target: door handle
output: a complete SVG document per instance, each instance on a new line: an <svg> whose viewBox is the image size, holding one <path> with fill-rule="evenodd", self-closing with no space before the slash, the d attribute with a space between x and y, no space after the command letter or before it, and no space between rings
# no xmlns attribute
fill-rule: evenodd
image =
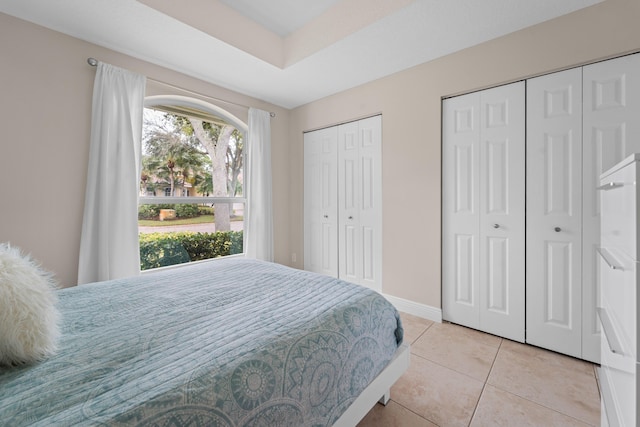
<svg viewBox="0 0 640 427"><path fill-rule="evenodd" d="M555 227L554 230L556 232L560 232L561 230L561 228L559 227Z"/></svg>
<svg viewBox="0 0 640 427"><path fill-rule="evenodd" d="M497 229L500 228L500 225L496 223L497 224L493 224L493 228Z"/></svg>
<svg viewBox="0 0 640 427"><path fill-rule="evenodd" d="M618 182L610 182L596 187L596 190L602 190L606 191L615 189L624 186L624 183Z"/></svg>
<svg viewBox="0 0 640 427"><path fill-rule="evenodd" d="M624 354L624 350L616 334L611 320L605 308L600 307L596 307L596 311L600 318L604 336L605 336L609 347L612 353L619 354Z"/></svg>
<svg viewBox="0 0 640 427"><path fill-rule="evenodd" d="M602 247L601 248L597 248L596 250L607 265L610 268L614 270L624 270L622 266L619 265L615 262L611 260L615 258L609 253L609 251L608 250Z"/></svg>

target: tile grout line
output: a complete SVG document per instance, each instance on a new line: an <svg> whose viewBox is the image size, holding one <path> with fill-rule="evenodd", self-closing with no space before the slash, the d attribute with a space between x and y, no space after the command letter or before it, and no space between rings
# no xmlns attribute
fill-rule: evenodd
<svg viewBox="0 0 640 427"><path fill-rule="evenodd" d="M425 327L423 331L410 343L409 342L410 348L410 355L413 357L419 357L425 360L429 360L411 352L411 346L419 339L432 327L435 322L432 323ZM437 424L418 413L406 406L395 400L391 396L390 401L392 401L401 407L414 414L420 418L432 424L437 425Z"/></svg>
<svg viewBox="0 0 640 427"><path fill-rule="evenodd" d="M480 408L480 402L483 397L488 385L492 385L495 389L521 399L529 403L538 407L569 418L589 426L595 426L585 418L567 413L562 409L558 409L532 399L520 394L517 390L511 391L489 382L489 381L497 363L497 359L501 352L502 348L505 344L506 340L501 337L486 376L482 379L478 379L465 372L462 372L449 366L446 366L433 360L426 355L422 355L411 352L412 357L429 362L436 366L455 372L468 378L476 381L481 382L481 390L470 417L467 427L471 425ZM600 397L600 387L598 373L596 364L590 363L591 367L588 373L591 379L595 380L598 397ZM422 332L417 335L412 341L412 345L422 339L425 339L425 335L434 327L435 323L432 323L422 329ZM394 400L394 402L411 413L428 422L436 424L428 418ZM507 346L504 350L508 352Z"/></svg>
<svg viewBox="0 0 640 427"><path fill-rule="evenodd" d="M533 404L540 407L573 419L579 422L589 426L594 426L589 422L577 417L555 408L548 406L544 403L533 400L517 392L518 391L509 390L494 384L488 384L503 392L517 397ZM487 378L487 384L492 369L493 369L495 362L495 358ZM503 337L499 349L501 346L505 339ZM595 364L594 367L594 374L595 372ZM496 354L496 360L497 358L497 352ZM483 391L484 393L484 386ZM597 382L597 376L596 379ZM475 416L475 410L474 413Z"/></svg>
<svg viewBox="0 0 640 427"><path fill-rule="evenodd" d="M412 352L411 354L412 358L413 356L421 358L421 359L438 366L440 367L464 376L470 379L478 382L485 383L486 381L481 380L474 377L466 373L442 364L436 361L434 361L428 358L418 354Z"/></svg>
<svg viewBox="0 0 640 427"><path fill-rule="evenodd" d="M409 344L411 345L421 338L433 325L436 322L432 322L429 326L425 327L425 329Z"/></svg>
<svg viewBox="0 0 640 427"><path fill-rule="evenodd" d="M602 401L602 395L600 379L599 374L597 368L597 366L594 362L593 367L593 371L596 382L598 393L599 396L601 401Z"/></svg>
<svg viewBox="0 0 640 427"><path fill-rule="evenodd" d="M436 361L422 355L415 353L411 350L411 356L419 357L420 358L431 363L440 367L451 371L469 378L470 379L484 384L487 382L488 376L483 380L475 377L466 372L461 371L452 367L444 365L440 362ZM489 370L489 374L491 370L495 361L495 357ZM501 348L499 344L498 349Z"/></svg>
<svg viewBox="0 0 640 427"><path fill-rule="evenodd" d="M475 381L482 382L482 381L467 374L441 364L437 362L415 353L411 353L411 357L417 357L423 360L443 368L464 376L470 379ZM414 411L398 402L394 400L394 402L432 424L439 426L436 422ZM475 414L475 407L472 415L471 420L473 418L473 414ZM482 390L484 390L484 386L485 382ZM393 398L389 399L393 401ZM480 397L482 393L481 390Z"/></svg>
<svg viewBox="0 0 640 427"><path fill-rule="evenodd" d="M483 381L473 377L468 374L449 367L425 357L415 353L411 353L411 357L417 357L428 362L466 377L472 380L484 383L483 384L482 389L479 396L473 412L469 422L470 423L474 416L481 396L488 381ZM429 419L415 412L401 404L396 401L400 406L404 407L422 418L433 424L438 425L436 422ZM489 373L493 367L493 363L495 363L495 356L494 361L491 366ZM498 351L502 344L502 338L499 346L498 347ZM487 374L487 380L489 375Z"/></svg>
<svg viewBox="0 0 640 427"><path fill-rule="evenodd" d="M482 389L479 396L468 424L470 426L475 416L481 401L483 395L485 390L488 383L488 380L493 369L504 340L505 339L501 338L500 343L498 347L495 355L491 364L491 366L483 383Z"/></svg>
<svg viewBox="0 0 640 427"><path fill-rule="evenodd" d="M592 423L576 417L576 416L571 415L554 408L552 408L541 403L522 396L518 394L500 387L492 384L487 384L503 392L516 397L536 406L572 419L582 424L593 427L599 427L592 424Z"/></svg>
<svg viewBox="0 0 640 427"><path fill-rule="evenodd" d="M432 424L437 425L436 423L428 419L422 415L416 412L410 408L391 398L390 401L392 401L401 407L414 414L424 420Z"/></svg>

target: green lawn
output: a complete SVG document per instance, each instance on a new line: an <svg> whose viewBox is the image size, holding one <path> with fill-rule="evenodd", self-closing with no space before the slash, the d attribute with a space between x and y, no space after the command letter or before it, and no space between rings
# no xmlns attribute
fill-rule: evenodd
<svg viewBox="0 0 640 427"><path fill-rule="evenodd" d="M214 215L202 215L197 217L192 218L180 219L173 219L161 221L157 220L138 220L139 226L150 226L157 227L177 225L201 224L204 223L214 223ZM240 216L235 216L230 219L232 221L242 221L244 217Z"/></svg>
<svg viewBox="0 0 640 427"><path fill-rule="evenodd" d="M180 219L174 219L161 221L157 220L138 220L139 226L152 226L156 227L176 225L200 224L203 223L211 223L215 220L213 215L202 215L197 217L192 218Z"/></svg>

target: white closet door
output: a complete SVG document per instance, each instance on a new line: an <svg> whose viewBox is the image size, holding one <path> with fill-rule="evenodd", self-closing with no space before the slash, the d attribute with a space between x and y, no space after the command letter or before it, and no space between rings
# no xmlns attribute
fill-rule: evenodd
<svg viewBox="0 0 640 427"><path fill-rule="evenodd" d="M361 252L362 275L359 283L379 292L382 291L382 149L382 115L359 120L360 161L360 202L359 225L361 229L362 253Z"/></svg>
<svg viewBox="0 0 640 427"><path fill-rule="evenodd" d="M524 341L525 315L525 126L525 82L520 82L480 92L480 195L479 209L480 213L479 240L480 329L496 335L522 342Z"/></svg>
<svg viewBox="0 0 640 427"><path fill-rule="evenodd" d="M443 317L447 320L518 341L524 341L524 230L525 100L524 81L446 100L443 104Z"/></svg>
<svg viewBox="0 0 640 427"><path fill-rule="evenodd" d="M339 278L357 284L362 275L360 257L362 250L362 242L361 229L359 225L360 193L359 134L357 121L338 126L338 179L339 185L338 196L339 230L338 238L339 246Z"/></svg>
<svg viewBox="0 0 640 427"><path fill-rule="evenodd" d="M442 207L442 293L443 319L476 329L480 329L479 276L479 190L480 158L479 154L480 128L480 94L478 92L443 100L443 123L442 166L443 170Z"/></svg>
<svg viewBox="0 0 640 427"><path fill-rule="evenodd" d="M582 69L578 68L527 80L527 154L526 261L527 265L526 282L526 342L576 357L581 357L582 315L582 143Z"/></svg>
<svg viewBox="0 0 640 427"><path fill-rule="evenodd" d="M338 205L337 192L338 188L337 179L337 127L304 133L304 222L305 226L304 235L304 269L331 276L338 277Z"/></svg>
<svg viewBox="0 0 640 427"><path fill-rule="evenodd" d="M584 90L583 117L584 160L583 181L585 186L583 204L583 317L583 358L599 363L600 330L595 310L599 297L599 262L596 250L599 246L600 224L600 198L596 189L601 174L634 152L640 152L640 54L635 54L583 67Z"/></svg>
<svg viewBox="0 0 640 427"><path fill-rule="evenodd" d="M339 225L339 275L342 279L363 285L380 292L381 288L381 257L382 253L381 234L381 116L376 116L338 126L338 176L339 188L338 193Z"/></svg>

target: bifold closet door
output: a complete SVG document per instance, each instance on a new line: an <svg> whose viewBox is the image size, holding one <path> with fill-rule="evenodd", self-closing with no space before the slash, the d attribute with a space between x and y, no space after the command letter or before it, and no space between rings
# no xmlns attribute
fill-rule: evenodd
<svg viewBox="0 0 640 427"><path fill-rule="evenodd" d="M338 126L338 199L339 223L338 244L340 256L338 269L340 278L381 292L382 256L381 186L381 115L368 118Z"/></svg>
<svg viewBox="0 0 640 427"><path fill-rule="evenodd" d="M528 343L581 358L582 309L582 69L578 68L527 80L527 164L526 207L526 339Z"/></svg>
<svg viewBox="0 0 640 427"><path fill-rule="evenodd" d="M520 82L445 100L443 108L443 319L521 342L524 341L525 254L524 250L525 162L525 83Z"/></svg>
<svg viewBox="0 0 640 427"><path fill-rule="evenodd" d="M338 278L338 180L337 165L338 159L337 148L338 136L337 127L333 127L310 132L304 134L304 269Z"/></svg>
<svg viewBox="0 0 640 427"><path fill-rule="evenodd" d="M442 293L443 319L476 329L480 328L479 278L480 212L479 204L480 182L480 93L472 93L444 100L442 109L443 119L442 165Z"/></svg>
<svg viewBox="0 0 640 427"><path fill-rule="evenodd" d="M600 329L595 309L600 298L599 271L600 262L598 253L600 230L600 192L596 191L599 181L600 175L633 153L640 152L640 53L584 66L583 71L584 92L583 113L583 156L584 160L583 181L585 187L583 203L583 317L583 358L599 363Z"/></svg>

